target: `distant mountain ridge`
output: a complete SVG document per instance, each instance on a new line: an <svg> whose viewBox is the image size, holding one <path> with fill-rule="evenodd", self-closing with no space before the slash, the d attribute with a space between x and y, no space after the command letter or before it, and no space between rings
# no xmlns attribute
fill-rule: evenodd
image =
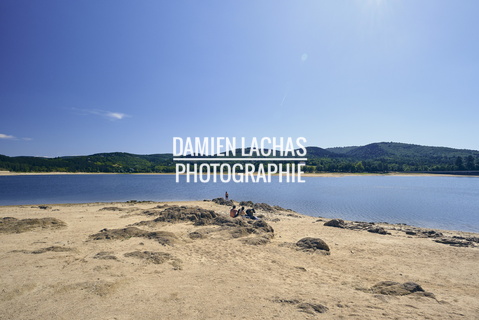
<svg viewBox="0 0 479 320"><path fill-rule="evenodd" d="M393 142L380 142L378 143L373 143L363 146L338 147L332 148L326 148L327 151L352 157L356 157L366 159L371 159L383 157L406 156L440 157L452 157L473 155L474 156L479 156L479 151L464 149L457 149L446 147L423 146L419 145Z"/></svg>
<svg viewBox="0 0 479 320"><path fill-rule="evenodd" d="M305 167L305 172L383 172L396 171L400 172L409 171L452 171L479 170L479 151L473 150L426 146L411 144L391 142L379 142L361 146L323 148L312 146L306 147L308 160ZM23 172L101 172L132 173L150 173L175 172L175 164L172 153L144 155L118 152L102 153L84 156L67 156L54 158L32 157L11 157L0 155L0 170Z"/></svg>

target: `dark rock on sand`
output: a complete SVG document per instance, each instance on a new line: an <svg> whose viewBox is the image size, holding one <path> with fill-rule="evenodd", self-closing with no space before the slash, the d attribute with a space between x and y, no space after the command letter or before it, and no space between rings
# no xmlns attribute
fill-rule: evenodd
<svg viewBox="0 0 479 320"><path fill-rule="evenodd" d="M274 205L273 208L274 209L278 211L284 211L295 212L295 211L291 209L287 209L277 205Z"/></svg>
<svg viewBox="0 0 479 320"><path fill-rule="evenodd" d="M163 231L159 231L151 232L147 231L134 227L126 227L128 228L116 229L104 229L100 231L100 232L89 236L91 240L124 240L129 239L133 237L140 237L154 240L158 241L161 245L173 245L178 239L174 233Z"/></svg>
<svg viewBox="0 0 479 320"><path fill-rule="evenodd" d="M109 252L101 251L103 252L99 252L92 258L96 259L107 260L118 260L118 259L114 254L113 256L113 252Z"/></svg>
<svg viewBox="0 0 479 320"><path fill-rule="evenodd" d="M43 248L36 250L30 252L33 254L41 254L47 252L70 252L75 250L69 247L59 246L51 246L49 247Z"/></svg>
<svg viewBox="0 0 479 320"><path fill-rule="evenodd" d="M20 233L30 231L38 228L45 229L55 229L59 228L66 227L66 223L58 219L49 217L45 218L21 219L21 220L11 217L5 217L2 219L0 219L0 233Z"/></svg>
<svg viewBox="0 0 479 320"><path fill-rule="evenodd" d="M313 251L319 250L327 252L329 255L330 249L329 247L322 239L318 238L307 237L298 241L295 245L304 251L310 251L315 252Z"/></svg>
<svg viewBox="0 0 479 320"><path fill-rule="evenodd" d="M277 298L273 300L272 301L276 303L289 304L299 304L300 302L299 300L295 299L283 299Z"/></svg>
<svg viewBox="0 0 479 320"><path fill-rule="evenodd" d="M126 257L134 257L134 258L146 260L147 262L157 264L161 264L167 261L172 259L172 257L170 254L162 252L142 251L136 251L132 252L126 253L123 255Z"/></svg>
<svg viewBox="0 0 479 320"><path fill-rule="evenodd" d="M101 211L123 211L128 210L123 208L117 207L104 207L98 210Z"/></svg>
<svg viewBox="0 0 479 320"><path fill-rule="evenodd" d="M374 233L385 235L390 235L390 233L386 231L386 229L382 227L376 226L376 224L372 222L362 222L358 221L350 222L348 223L341 219L333 219L324 223L324 226L327 226L347 229L352 230L358 230L356 231L364 230L369 232Z"/></svg>
<svg viewBox="0 0 479 320"><path fill-rule="evenodd" d="M43 248L31 251L25 250L15 250L11 252L19 252L29 254L41 254L47 252L68 252L75 251L75 249L69 247L57 246L51 246L49 247Z"/></svg>
<svg viewBox="0 0 479 320"><path fill-rule="evenodd" d="M438 232L434 230L425 230L427 231L423 231L423 234L428 237L432 238L436 238L441 237L444 235L440 232Z"/></svg>
<svg viewBox="0 0 479 320"><path fill-rule="evenodd" d="M263 220L253 220L245 218L232 218L228 216L218 214L212 210L208 210L197 207L175 206L171 206L160 212L155 214L159 217L153 220L139 222L133 225L138 226L147 225L152 227L161 222L175 223L191 221L196 226L216 225L222 227L215 231L227 230L233 238L238 238L247 236L251 234L256 234L269 239L274 238L274 229ZM192 239L198 239L206 237L206 233L192 232L188 235ZM136 230L130 230L131 236L137 236L136 233L140 232L140 237L145 231L136 228ZM263 242L263 240L254 240L255 243ZM108 234L108 236L118 236L118 234Z"/></svg>
<svg viewBox="0 0 479 320"><path fill-rule="evenodd" d="M203 239L207 237L202 233L195 231L188 234L188 236L192 239L194 240L199 239Z"/></svg>
<svg viewBox="0 0 479 320"><path fill-rule="evenodd" d="M475 245L470 241L460 239L456 239L452 237L448 237L447 239L446 237L444 238L433 240L438 243L445 244L456 247L471 247Z"/></svg>
<svg viewBox="0 0 479 320"><path fill-rule="evenodd" d="M254 206L254 203L251 201L241 201L239 204L239 206L252 207Z"/></svg>
<svg viewBox="0 0 479 320"><path fill-rule="evenodd" d="M230 228L230 233L233 238L238 238L247 236L250 234L254 233L254 229L251 227L238 227L234 228Z"/></svg>
<svg viewBox="0 0 479 320"><path fill-rule="evenodd" d="M234 204L232 200L226 200L223 198L216 198L211 200L213 201L213 202L220 205L231 206L235 205Z"/></svg>
<svg viewBox="0 0 479 320"><path fill-rule="evenodd" d="M385 228L380 227L377 227L373 228L367 229L368 232L380 234L385 235L391 234L384 229Z"/></svg>
<svg viewBox="0 0 479 320"><path fill-rule="evenodd" d="M276 205L272 206L268 204L264 203L255 203L251 201L241 201L238 206L250 207L256 210L261 211L267 212L284 211L294 212L294 211L290 209L286 209Z"/></svg>
<svg viewBox="0 0 479 320"><path fill-rule="evenodd" d="M276 303L280 303L286 305L297 305L298 311L303 312L314 315L316 313L324 313L328 311L330 309L325 306L321 304L302 302L300 300L296 299L283 299L277 298L273 300L272 301Z"/></svg>
<svg viewBox="0 0 479 320"><path fill-rule="evenodd" d="M387 295L391 295L400 296L408 295L414 293L419 293L423 296L434 298L434 294L425 291L419 284L412 282L408 282L402 283L391 281L382 281L371 287L371 293Z"/></svg>
<svg viewBox="0 0 479 320"><path fill-rule="evenodd" d="M371 229L375 229L375 223L373 222L366 222L354 221L356 222L349 223L345 223L345 228L352 230L365 230L369 231Z"/></svg>
<svg viewBox="0 0 479 320"><path fill-rule="evenodd" d="M274 233L274 230L269 224L262 220L257 220L252 224L254 228L262 231L268 233Z"/></svg>
<svg viewBox="0 0 479 320"><path fill-rule="evenodd" d="M301 303L296 307L302 312L304 312L310 314L320 313L324 313L328 311L329 309L325 306L321 304L305 303Z"/></svg>
<svg viewBox="0 0 479 320"><path fill-rule="evenodd" d="M250 245L265 245L269 243L270 242L270 238L266 237L255 237L251 238L247 238L241 241L244 243Z"/></svg>
<svg viewBox="0 0 479 320"><path fill-rule="evenodd" d="M476 243L479 243L479 237L468 237L464 238L464 240ZM452 238L459 238L459 237L455 236ZM460 237L460 239L461 238L463 237Z"/></svg>
<svg viewBox="0 0 479 320"><path fill-rule="evenodd" d="M298 214L293 213L289 213L287 214L286 215L286 216L296 218L302 218L304 217Z"/></svg>
<svg viewBox="0 0 479 320"><path fill-rule="evenodd" d="M208 210L197 207L185 207L171 206L162 211L154 221L157 222L167 222L171 223L185 221L189 221L196 222L202 220L203 222L206 220L211 220L219 216L212 210Z"/></svg>
<svg viewBox="0 0 479 320"><path fill-rule="evenodd" d="M264 203L256 203L253 205L253 209L255 209L257 211L270 212L274 212L276 211L273 207L268 204Z"/></svg>
<svg viewBox="0 0 479 320"><path fill-rule="evenodd" d="M165 209L161 211L159 210L146 210L142 213L149 216L156 216L155 220L148 221L144 221L133 224L139 226L147 225L148 226L154 226L158 223L164 222L171 223L178 223L188 221L194 222L196 226L197 225L204 225L211 224L213 219L219 216L217 213L212 210L203 209L199 207L174 206L170 206Z"/></svg>
<svg viewBox="0 0 479 320"><path fill-rule="evenodd" d="M346 224L344 220L340 219L333 219L329 221L325 223L324 222L324 226L327 226L341 228L345 228L346 226Z"/></svg>
<svg viewBox="0 0 479 320"><path fill-rule="evenodd" d="M233 238L238 238L247 236L251 234L256 234L268 238L274 238L274 230L269 224L262 220L252 220L244 218L231 218L223 215L219 215L213 219L204 219L196 221L195 224L196 226L209 225L217 225L222 227L217 231L226 230L230 233Z"/></svg>

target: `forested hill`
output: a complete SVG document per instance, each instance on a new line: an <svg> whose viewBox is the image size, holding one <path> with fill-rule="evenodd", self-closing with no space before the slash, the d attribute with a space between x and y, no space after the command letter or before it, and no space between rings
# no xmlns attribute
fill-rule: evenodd
<svg viewBox="0 0 479 320"><path fill-rule="evenodd" d="M305 172L378 172L443 171L466 171L479 170L479 151L438 147L423 146L410 144L387 142L382 142L360 146L331 148L307 147L307 160ZM29 172L84 172L149 173L175 172L175 165L172 154L139 155L127 153L102 153L85 156L75 156L51 158L31 157L11 157L0 155L0 171Z"/></svg>
<svg viewBox="0 0 479 320"><path fill-rule="evenodd" d="M315 165L314 171L319 171L324 170L329 171L352 172L385 172L394 171L398 172L405 171L450 171L479 170L479 151L475 150L457 149L445 147L419 146L421 145L390 142L382 142L359 146L328 148L324 150L343 156L342 160L332 159L331 160L310 158L307 165Z"/></svg>
<svg viewBox="0 0 479 320"><path fill-rule="evenodd" d="M445 147L440 147L424 146L412 144L389 142L382 142L380 143L374 143L363 146L329 148L324 149L333 153L345 155L351 157L356 157L362 159L372 159L388 157L431 158L429 159L448 158L454 158L458 156L465 157L471 155L475 157L479 157L479 151L462 149L457 149Z"/></svg>
<svg viewBox="0 0 479 320"><path fill-rule="evenodd" d="M112 172L119 173L130 173L173 172L175 169L172 154L162 154L142 155L114 152L116 153L104 153L85 156L73 156L52 158L34 157L9 157L0 155L0 170L19 172L102 172L108 173Z"/></svg>

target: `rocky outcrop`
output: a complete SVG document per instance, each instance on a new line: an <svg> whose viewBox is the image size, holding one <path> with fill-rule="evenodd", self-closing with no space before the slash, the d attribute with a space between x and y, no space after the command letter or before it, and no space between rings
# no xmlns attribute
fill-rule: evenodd
<svg viewBox="0 0 479 320"><path fill-rule="evenodd" d="M380 234L385 235L390 234L390 233L386 231L383 227L372 227L366 230L368 231L368 232Z"/></svg>
<svg viewBox="0 0 479 320"><path fill-rule="evenodd" d="M0 220L0 233L21 233L38 229L54 229L66 227L66 223L61 220L54 218L47 217L47 218L18 219L12 217L5 217Z"/></svg>
<svg viewBox="0 0 479 320"><path fill-rule="evenodd" d="M171 232L161 231L157 231L151 232L134 227L125 227L127 228L115 229L104 229L97 233L89 236L90 240L125 240L129 239L133 237L138 237L155 240L159 243L163 245L173 245L178 239L175 234Z"/></svg>
<svg viewBox="0 0 479 320"><path fill-rule="evenodd" d="M341 228L345 228L346 226L346 224L344 220L340 219L333 219L329 221L328 220L325 224L324 222L324 226L327 226Z"/></svg>
<svg viewBox="0 0 479 320"><path fill-rule="evenodd" d="M145 226L154 227L161 223L170 223L191 222L196 226L219 226L221 227L208 231L202 230L191 232L187 235L191 240L203 239L207 237L209 233L216 232L225 232L233 238L238 238L245 237L249 235L257 235L262 238L258 240L248 240L247 244L264 244L274 237L274 229L268 223L263 220L254 220L243 218L232 218L228 216L219 214L212 210L208 210L197 207L175 206L168 206L162 211L153 211L149 210L144 214L157 216L154 220L144 221L136 223L132 226Z"/></svg>
<svg viewBox="0 0 479 320"><path fill-rule="evenodd" d="M374 224L376 223L370 222L345 222L344 220L340 219L333 219L324 223L324 226L326 226L346 229L353 230L364 230L369 232L374 233L385 235L391 234L382 227L379 227Z"/></svg>
<svg viewBox="0 0 479 320"><path fill-rule="evenodd" d="M213 202L220 205L231 206L235 205L234 204L233 200L226 200L223 198L216 198L211 200L213 201Z"/></svg>

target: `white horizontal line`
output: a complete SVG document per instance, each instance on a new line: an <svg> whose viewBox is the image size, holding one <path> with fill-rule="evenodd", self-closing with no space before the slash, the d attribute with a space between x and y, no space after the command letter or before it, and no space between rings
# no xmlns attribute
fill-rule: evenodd
<svg viewBox="0 0 479 320"><path fill-rule="evenodd" d="M243 158L195 158L191 157L193 158L173 158L173 161L307 161L307 158Z"/></svg>

